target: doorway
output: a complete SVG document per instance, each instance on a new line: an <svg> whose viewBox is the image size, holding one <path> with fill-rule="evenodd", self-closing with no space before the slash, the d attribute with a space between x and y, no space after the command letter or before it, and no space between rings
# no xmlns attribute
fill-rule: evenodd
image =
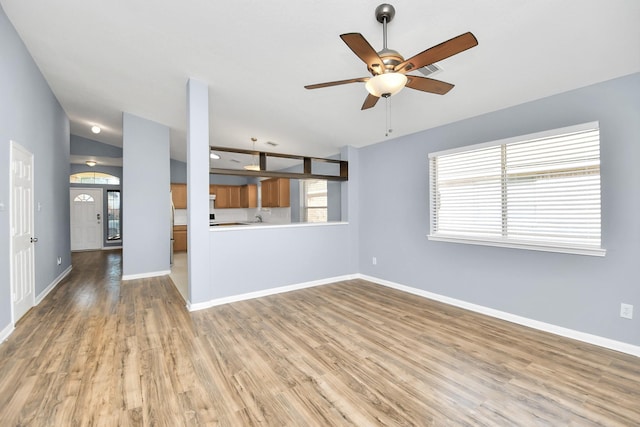
<svg viewBox="0 0 640 427"><path fill-rule="evenodd" d="M103 243L103 227L102 223L103 207L103 190L100 188L86 188L74 187L70 189L70 210L71 250L73 251L102 249Z"/></svg>
<svg viewBox="0 0 640 427"><path fill-rule="evenodd" d="M34 161L33 154L12 140L11 145L11 170L10 174L11 186L10 224L11 236L11 268L10 275L12 294L12 318L14 325L35 303L35 252L34 243L38 241L34 236L34 198L33 165Z"/></svg>

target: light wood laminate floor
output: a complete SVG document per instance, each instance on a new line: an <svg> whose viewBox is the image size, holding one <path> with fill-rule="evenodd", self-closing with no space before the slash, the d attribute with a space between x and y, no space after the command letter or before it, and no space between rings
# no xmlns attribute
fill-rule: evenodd
<svg viewBox="0 0 640 427"><path fill-rule="evenodd" d="M640 422L640 359L518 326L362 281L354 280L236 303L190 313L168 277L121 282L119 252L74 253L72 274L19 322L13 334L0 347L0 426L125 426L129 425L186 426L209 425L238 426L375 426L379 425L492 426L634 426Z"/></svg>

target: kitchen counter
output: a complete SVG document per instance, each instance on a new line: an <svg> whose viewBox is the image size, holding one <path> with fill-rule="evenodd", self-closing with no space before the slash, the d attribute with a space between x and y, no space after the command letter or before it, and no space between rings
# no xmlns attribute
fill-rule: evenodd
<svg viewBox="0 0 640 427"><path fill-rule="evenodd" d="M226 222L222 221L210 226L210 231L214 232L225 231L248 230L271 228L284 228L307 227L327 226L348 224L348 222L337 221L335 222L311 223L278 223L256 222Z"/></svg>

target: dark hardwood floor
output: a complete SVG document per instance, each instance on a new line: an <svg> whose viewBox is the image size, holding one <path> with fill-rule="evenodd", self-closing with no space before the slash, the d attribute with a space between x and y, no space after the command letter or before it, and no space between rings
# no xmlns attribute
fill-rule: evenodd
<svg viewBox="0 0 640 427"><path fill-rule="evenodd" d="M123 426L132 425L183 426L212 425L235 426L378 426L425 425L444 426L640 426L640 358L634 357L500 321L359 280L355 280L235 303L190 313L168 277L120 282L121 257L119 251L74 253L72 274L19 322L13 334L0 347L0 426Z"/></svg>

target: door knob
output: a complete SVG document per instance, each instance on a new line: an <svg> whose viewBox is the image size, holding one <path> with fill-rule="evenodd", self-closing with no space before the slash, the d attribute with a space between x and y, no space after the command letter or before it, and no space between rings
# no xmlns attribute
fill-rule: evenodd
<svg viewBox="0 0 640 427"><path fill-rule="evenodd" d="M31 237L30 240L31 243L36 243L38 240L39 239L35 237Z"/></svg>

